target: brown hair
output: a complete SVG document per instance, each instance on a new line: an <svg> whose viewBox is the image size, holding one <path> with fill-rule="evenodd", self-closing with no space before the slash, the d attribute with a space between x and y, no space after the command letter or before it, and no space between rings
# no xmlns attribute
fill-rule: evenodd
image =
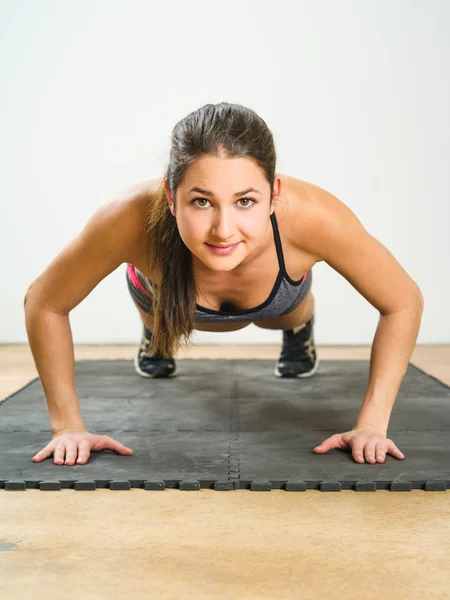
<svg viewBox="0 0 450 600"><path fill-rule="evenodd" d="M149 272L155 274L159 284L154 284L152 341L147 353L148 357L158 355L164 358L173 358L179 350L181 339L187 344L194 328L197 290L193 275L191 253L180 236L176 220L169 208L164 187L165 178L176 210L175 199L176 191L183 179L187 168L200 156L207 155L229 158L240 157L249 157L254 160L269 182L272 202L276 164L276 155L272 133L263 119L250 109L238 104L222 102L218 104L207 104L189 114L177 123L172 132L169 162L160 186L148 204L144 223Z"/></svg>

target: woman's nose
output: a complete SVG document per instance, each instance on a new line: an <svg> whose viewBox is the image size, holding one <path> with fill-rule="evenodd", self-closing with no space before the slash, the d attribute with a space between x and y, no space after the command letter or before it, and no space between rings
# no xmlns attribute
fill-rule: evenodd
<svg viewBox="0 0 450 600"><path fill-rule="evenodd" d="M218 237L225 240L233 236L235 228L234 218L228 214L222 213L217 216L213 225L212 232Z"/></svg>

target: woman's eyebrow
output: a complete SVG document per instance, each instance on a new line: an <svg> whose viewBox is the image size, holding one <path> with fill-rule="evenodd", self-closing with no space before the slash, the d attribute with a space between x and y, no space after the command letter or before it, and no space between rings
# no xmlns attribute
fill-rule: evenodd
<svg viewBox="0 0 450 600"><path fill-rule="evenodd" d="M213 196L215 195L211 192L207 190L202 189L198 187L192 187L188 192L188 193L195 192L200 193L206 195ZM248 188L248 189L235 193L234 196L238 196L246 194L250 192L252 192L260 194L261 192L253 188Z"/></svg>

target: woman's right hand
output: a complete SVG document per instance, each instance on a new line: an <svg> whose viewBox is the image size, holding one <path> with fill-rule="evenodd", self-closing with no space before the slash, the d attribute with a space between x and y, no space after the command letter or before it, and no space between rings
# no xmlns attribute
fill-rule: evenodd
<svg viewBox="0 0 450 600"><path fill-rule="evenodd" d="M61 464L72 465L76 462L79 464L85 464L89 457L91 451L99 451L107 449L113 450L120 454L133 454L133 450L105 435L98 435L90 433L83 429L67 428L54 433L51 441L40 451L32 458L32 462L38 462L54 454L54 460L55 464Z"/></svg>

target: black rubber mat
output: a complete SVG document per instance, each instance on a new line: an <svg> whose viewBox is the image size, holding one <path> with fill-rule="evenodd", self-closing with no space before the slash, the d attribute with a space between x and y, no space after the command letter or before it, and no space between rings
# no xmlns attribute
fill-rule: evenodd
<svg viewBox="0 0 450 600"><path fill-rule="evenodd" d="M361 406L368 383L369 361L322 361L314 377L303 379L283 379L273 375L275 360L201 360L186 359L177 361L177 377L163 379L149 379L138 376L131 361L77 361L75 365L77 391L86 429L92 433L107 434L134 450L134 455L120 455L112 451L92 452L86 465L55 465L52 456L37 464L31 458L51 440L47 407L40 380L36 379L0 403L0 487L7 490L75 488L85 490L100 488L121 489L140 488L152 490L170 488L189 490L207 488L224 491L233 489L302 491L306 490L407 491L414 489L445 491L450 484L450 387L410 364L401 386L390 420L388 435L406 456L402 461L388 454L384 463L355 463L349 449L334 449L319 456L312 449L329 436L352 429Z"/></svg>

